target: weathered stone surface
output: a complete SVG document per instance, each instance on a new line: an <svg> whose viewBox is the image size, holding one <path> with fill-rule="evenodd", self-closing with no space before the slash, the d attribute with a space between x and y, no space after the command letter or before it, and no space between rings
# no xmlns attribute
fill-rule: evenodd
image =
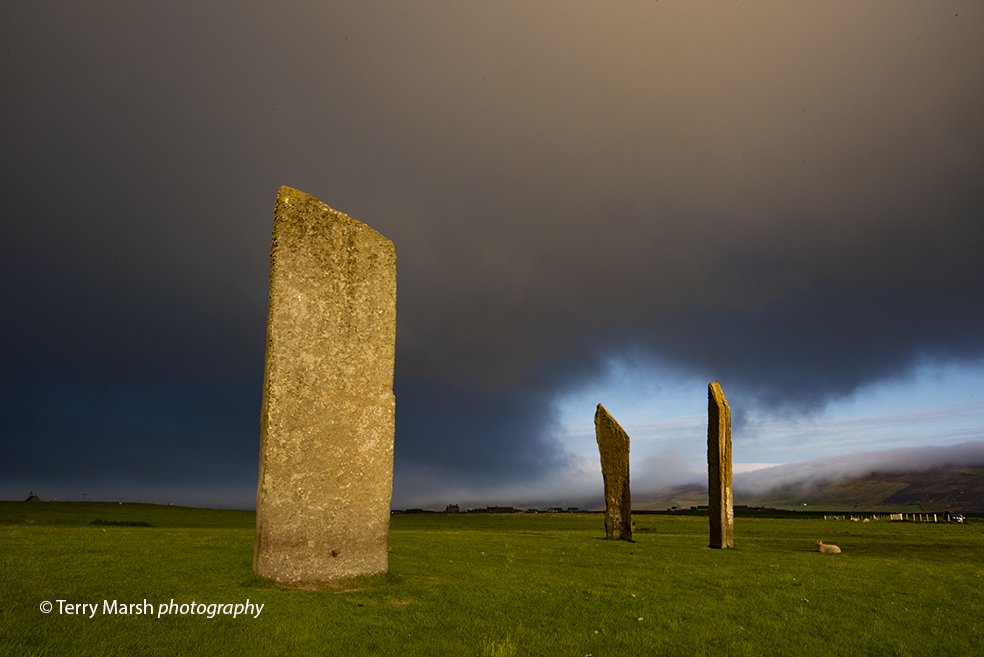
<svg viewBox="0 0 984 657"><path fill-rule="evenodd" d="M257 574L297 586L386 571L392 482L395 399L392 391L395 349L396 258L393 243L373 229L293 188L279 188L272 239L268 327L262 408L254 567Z"/></svg>
<svg viewBox="0 0 984 657"><path fill-rule="evenodd" d="M707 451L709 490L710 548L733 548L734 534L734 522L732 480L732 452L730 407L718 382L711 382L708 387L708 447Z"/></svg>
<svg viewBox="0 0 984 657"><path fill-rule="evenodd" d="M605 524L606 537L627 540L632 540L630 482L629 484L629 436L601 404L598 404L594 419L602 469L606 507Z"/></svg>

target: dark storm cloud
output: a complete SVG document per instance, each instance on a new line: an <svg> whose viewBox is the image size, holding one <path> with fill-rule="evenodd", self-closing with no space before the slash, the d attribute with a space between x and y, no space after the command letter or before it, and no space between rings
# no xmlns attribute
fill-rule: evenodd
<svg viewBox="0 0 984 657"><path fill-rule="evenodd" d="M87 470L98 480L183 478L238 486L254 475L272 203L277 185L292 184L369 223L395 241L399 260L397 493L402 473L437 472L432 484L529 480L566 462L551 437L553 396L597 374L607 357L635 353L720 379L743 401L769 408L819 405L869 382L906 371L918 359L969 360L984 356L984 191L984 56L984 10L973 4L745 4L623 3L605 7L564 3L280 3L129 6L112 3L6 4L0 11L0 82L5 93L2 130L3 293L11 316L1 329L9 350L4 387L11 453L2 475L9 480L75 481Z"/></svg>

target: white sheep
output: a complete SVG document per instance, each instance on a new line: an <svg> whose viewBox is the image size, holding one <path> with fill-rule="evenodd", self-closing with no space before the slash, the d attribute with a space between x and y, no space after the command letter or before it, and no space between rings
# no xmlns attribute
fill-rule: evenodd
<svg viewBox="0 0 984 657"><path fill-rule="evenodd" d="M824 544L820 539L817 542L819 552L827 554L836 554L841 553L841 549L837 545L829 544Z"/></svg>

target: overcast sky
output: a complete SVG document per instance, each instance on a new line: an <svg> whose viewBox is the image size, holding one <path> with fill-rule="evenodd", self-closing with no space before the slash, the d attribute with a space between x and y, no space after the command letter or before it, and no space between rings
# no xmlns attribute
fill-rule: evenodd
<svg viewBox="0 0 984 657"><path fill-rule="evenodd" d="M595 403L603 402L633 437L633 486L648 487L701 468L706 442L706 384L719 379L734 411L736 463L784 463L883 448L984 440L984 160L984 6L977 2L661 2L5 2L0 5L0 200L3 228L0 280L4 304L0 497L136 499L250 506L255 495L272 211L278 185L292 185L372 226L394 241L398 256L396 506L573 499L601 483L592 432Z"/></svg>

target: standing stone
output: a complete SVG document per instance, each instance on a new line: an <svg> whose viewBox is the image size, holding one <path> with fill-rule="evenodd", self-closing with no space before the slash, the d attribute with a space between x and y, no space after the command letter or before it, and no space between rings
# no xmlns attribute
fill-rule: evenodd
<svg viewBox="0 0 984 657"><path fill-rule="evenodd" d="M255 573L284 583L303 585L386 571L392 484L395 405L394 390L396 260L394 244L373 229L297 190L281 186L276 203L271 254L269 307L262 412L254 562Z"/></svg>
<svg viewBox="0 0 984 657"><path fill-rule="evenodd" d="M629 436L601 404L598 404L594 419L602 469L606 507L605 524L606 537L632 541L631 512L631 502L629 478Z"/></svg>
<svg viewBox="0 0 984 657"><path fill-rule="evenodd" d="M734 522L732 480L732 455L730 407L718 382L711 382L708 387L708 445L707 449L709 489L710 548L733 548L734 534Z"/></svg>

